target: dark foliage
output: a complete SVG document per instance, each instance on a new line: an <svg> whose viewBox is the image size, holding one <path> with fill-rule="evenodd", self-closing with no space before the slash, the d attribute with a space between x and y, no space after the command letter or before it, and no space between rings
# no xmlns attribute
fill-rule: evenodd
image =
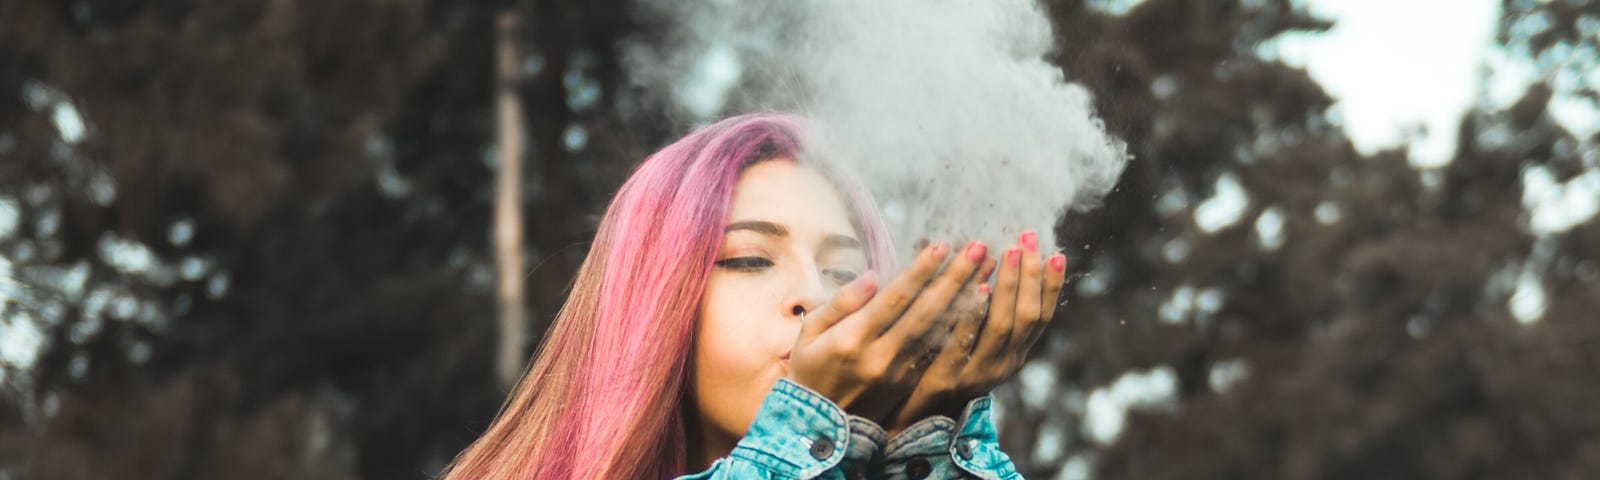
<svg viewBox="0 0 1600 480"><path fill-rule="evenodd" d="M526 62L528 299L537 335L557 310L608 197L643 154L687 129L621 68L617 42L627 36L650 39L662 26L629 17L626 2L381 0L244 2L0 0L0 201L12 201L21 217L13 234L0 236L14 298L0 314L1 329L35 324L43 333L41 355L30 369L0 364L0 478L423 478L437 471L486 424L505 395L494 387L492 270L488 239L492 182L492 18L504 8L523 13ZM1457 157L1443 169L1418 172L1401 150L1361 156L1326 113L1334 101L1303 71L1259 58L1254 46L1283 32L1327 27L1284 1L1147 0L1123 15L1109 15L1080 0L1044 1L1063 46L1052 60L1095 93L1102 114L1136 157L1103 208L1061 219L1057 229L1075 276L1057 326L1036 360L1057 378L1043 402L1003 389L1005 446L1029 478L1053 478L1069 457L1091 459L1097 478L1583 478L1600 473L1600 386L1588 381L1600 374L1600 221L1545 236L1532 233L1522 199L1523 171L1537 165L1564 181L1592 168L1597 139L1571 138L1546 111L1555 95L1600 96L1536 83L1515 106L1474 111L1462 119ZM1506 1L1499 43L1554 70L1594 68L1560 58L1579 46L1595 49L1600 3ZM1126 372L1167 368L1177 376L1175 398L1162 409L1135 410L1116 441L1101 446L1082 433L1084 398ZM1214 192L1220 176L1238 182L1250 203L1238 223L1209 233L1194 221L1195 207ZM1506 307L1523 271L1543 285L1546 309L1535 323L1519 322ZM1263 241L1254 224L1262 216L1281 219L1281 245ZM88 128L80 140L58 129L65 104ZM1222 365L1243 365L1245 373L1230 385L1211 381ZM1061 452L1034 453L1044 435L1055 435ZM1519 28L1539 16L1547 28ZM143 248L146 265L126 262Z"/></svg>

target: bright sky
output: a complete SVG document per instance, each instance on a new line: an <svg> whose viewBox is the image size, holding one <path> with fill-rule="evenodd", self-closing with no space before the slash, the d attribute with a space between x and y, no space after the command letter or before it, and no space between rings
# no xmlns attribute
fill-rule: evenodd
<svg viewBox="0 0 1600 480"><path fill-rule="evenodd" d="M1462 114L1480 100L1493 109L1511 105L1540 74L1537 67L1525 59L1509 58L1505 51L1492 45L1500 7L1497 0L1304 0L1307 7L1318 16L1335 20L1335 27L1322 35L1290 34L1262 46L1260 54L1305 68L1337 101L1335 108L1352 143L1365 154L1409 141L1412 164L1423 168L1447 165L1454 153L1456 127ZM1530 213L1528 229L1538 235L1558 233L1590 220L1600 211L1600 166L1591 161L1587 173L1562 184L1539 166L1524 171L1525 205ZM1600 130L1600 112L1569 94L1581 84L1600 84L1600 75L1592 73L1580 76L1562 70L1549 79L1557 92L1548 111L1555 121L1578 138L1588 138ZM1535 20L1521 22L1517 28L1534 29L1546 27ZM1486 67L1489 73L1486 84L1480 85Z"/></svg>
<svg viewBox="0 0 1600 480"><path fill-rule="evenodd" d="M1337 22L1331 30L1321 34L1287 34L1261 47L1261 55L1305 68L1338 102L1334 108L1352 142L1365 154L1411 141L1413 165L1437 167L1448 162L1454 152L1456 126L1463 112L1472 106L1479 91L1480 69L1492 45L1500 3L1495 0L1303 0L1312 13Z"/></svg>

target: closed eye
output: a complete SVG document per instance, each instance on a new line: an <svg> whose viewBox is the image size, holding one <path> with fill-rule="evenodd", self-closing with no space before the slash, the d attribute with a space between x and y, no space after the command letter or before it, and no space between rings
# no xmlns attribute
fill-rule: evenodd
<svg viewBox="0 0 1600 480"><path fill-rule="evenodd" d="M760 257L735 257L716 261L714 264L718 267L743 272L751 272L774 266L774 264L771 260Z"/></svg>
<svg viewBox="0 0 1600 480"><path fill-rule="evenodd" d="M831 278L840 285L846 284L856 279L860 275L856 272L848 269L834 268L823 269L823 273Z"/></svg>

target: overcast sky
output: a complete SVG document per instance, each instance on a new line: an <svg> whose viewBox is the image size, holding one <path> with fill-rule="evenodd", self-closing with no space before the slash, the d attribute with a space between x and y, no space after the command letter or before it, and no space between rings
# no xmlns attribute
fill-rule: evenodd
<svg viewBox="0 0 1600 480"><path fill-rule="evenodd" d="M1261 47L1262 55L1306 68L1337 101L1336 111L1351 139L1364 154L1400 145L1422 127L1427 134L1412 139L1413 164L1435 167L1448 161L1454 150L1456 126L1463 112L1472 105L1479 91L1480 69L1492 44L1499 7L1496 0L1306 0L1313 14L1336 21L1333 30L1320 34L1288 34Z"/></svg>

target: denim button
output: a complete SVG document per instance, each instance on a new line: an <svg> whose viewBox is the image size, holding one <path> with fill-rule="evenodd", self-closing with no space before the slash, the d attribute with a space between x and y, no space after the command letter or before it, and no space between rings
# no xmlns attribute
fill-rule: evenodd
<svg viewBox="0 0 1600 480"><path fill-rule="evenodd" d="M973 445L977 441L972 439L965 439L957 443L956 453L964 460L971 460L973 456Z"/></svg>
<svg viewBox="0 0 1600 480"><path fill-rule="evenodd" d="M907 462L905 471L909 478L916 480L924 479L930 474L932 469L930 463L925 459L920 457L916 457Z"/></svg>
<svg viewBox="0 0 1600 480"><path fill-rule="evenodd" d="M812 443L810 450L811 455L818 460L825 460L834 452L835 446L832 440L825 436L818 439Z"/></svg>

